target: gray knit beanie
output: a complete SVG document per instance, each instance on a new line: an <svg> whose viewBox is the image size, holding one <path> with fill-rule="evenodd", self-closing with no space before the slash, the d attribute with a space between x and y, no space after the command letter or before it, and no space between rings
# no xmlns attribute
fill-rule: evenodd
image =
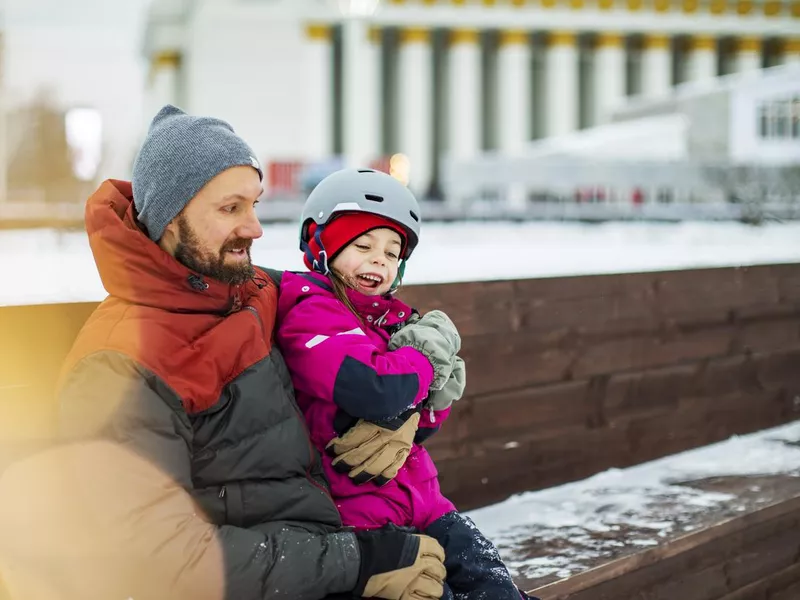
<svg viewBox="0 0 800 600"><path fill-rule="evenodd" d="M190 116L175 106L165 105L154 118L134 164L132 182L134 201L140 222L146 226L150 238L157 242L162 236L165 228L184 208L193 197L212 179L225 170L238 166L250 166L256 169L263 181L263 172L252 150L233 130L227 122L215 118Z"/></svg>

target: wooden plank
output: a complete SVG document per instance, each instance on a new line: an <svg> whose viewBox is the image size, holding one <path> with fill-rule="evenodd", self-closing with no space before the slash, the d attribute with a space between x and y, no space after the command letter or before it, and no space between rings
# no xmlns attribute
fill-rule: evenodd
<svg viewBox="0 0 800 600"><path fill-rule="evenodd" d="M551 339L522 334L473 337L463 341L462 356L466 362L468 378L468 390L471 395L479 395L522 388L550 382L561 382L566 378L568 370L574 359L574 351L553 346Z"/></svg>
<svg viewBox="0 0 800 600"><path fill-rule="evenodd" d="M750 306L768 304L777 304L780 300L778 280L772 271L767 267L751 267L753 268L711 269L703 269L664 273L659 274L656 280L657 303L662 315L672 316L689 314L700 307L713 308L725 311Z"/></svg>
<svg viewBox="0 0 800 600"><path fill-rule="evenodd" d="M790 586L781 590L769 593L768 600L796 600L800 599L800 580Z"/></svg>
<svg viewBox="0 0 800 600"><path fill-rule="evenodd" d="M515 295L520 298L537 298L549 301L554 301L590 297L636 294L648 289L653 290L656 275L652 273L629 273L625 274L593 275L514 280Z"/></svg>
<svg viewBox="0 0 800 600"><path fill-rule="evenodd" d="M616 374L611 376L605 389L603 405L604 419L611 423L620 419L638 415L657 414L673 412L677 409L680 398L690 395L695 391L696 379L698 368L696 364L674 366L631 373Z"/></svg>
<svg viewBox="0 0 800 600"><path fill-rule="evenodd" d="M726 566L727 576L731 589L735 590L769 577L773 574L784 570L795 563L800 549L800 537L798 530L781 530L777 535L765 538L750 544L742 545L742 552L730 560Z"/></svg>
<svg viewBox="0 0 800 600"><path fill-rule="evenodd" d="M665 544L600 566L569 578L536 589L531 592L544 600L561 600L583 598L603 598L598 587L604 583L622 579L642 570L655 567L664 568L667 560L685 555L692 550L698 550L701 557L704 548L716 542L725 547L727 538L751 528L767 525L774 521L785 522L795 522L800 514L800 497L778 503L679 538ZM590 594L578 596L582 592L598 592L597 597Z"/></svg>
<svg viewBox="0 0 800 600"><path fill-rule="evenodd" d="M757 372L757 377L760 385L767 388L774 389L784 388L791 391L800 391L800 353L800 346L782 351L754 354L753 359Z"/></svg>
<svg viewBox="0 0 800 600"><path fill-rule="evenodd" d="M78 332L95 307L95 303L1 307L0 312L0 406L0 472L12 461L27 453L29 448L37 448L47 444L54 434L56 414L54 390L63 360L69 351Z"/></svg>
<svg viewBox="0 0 800 600"><path fill-rule="evenodd" d="M719 600L773 600L784 590L794 588L794 582L800 582L800 563L796 563L791 566L758 581L754 582L720 598ZM800 596L790 596L789 598L777 600L797 600Z"/></svg>
<svg viewBox="0 0 800 600"><path fill-rule="evenodd" d="M734 310L734 321L741 322L764 320L800 318L800 303L769 303L766 304L744 307Z"/></svg>
<svg viewBox="0 0 800 600"><path fill-rule="evenodd" d="M546 299L535 297L526 300L519 299L520 326L521 330L545 330L567 328L584 335L618 335L653 332L659 328L659 319L653 301L653 296L645 291L633 294L599 295L565 299Z"/></svg>
<svg viewBox="0 0 800 600"><path fill-rule="evenodd" d="M725 565L713 565L703 569L694 569L691 561L687 560L684 564L684 568L674 573L668 580L659 582L641 596L654 600L674 600L678 598L682 600L715 600L728 591L728 583L725 570ZM676 563L676 557L671 560Z"/></svg>
<svg viewBox="0 0 800 600"><path fill-rule="evenodd" d="M780 302L784 303L789 302L800 302L800 270L794 265L773 266L772 271L777 276Z"/></svg>
<svg viewBox="0 0 800 600"><path fill-rule="evenodd" d="M3 335L0 339L0 388L17 385L29 385L34 382L44 387L51 386L55 383L62 362L71 347L78 332L95 307L96 303L65 304L0 307L0 331Z"/></svg>
<svg viewBox="0 0 800 600"><path fill-rule="evenodd" d="M740 326L734 339L734 349L739 352L764 352L780 350L787 350L795 348L800 344L800 326L796 319L789 319L761 321L744 324Z"/></svg>
<svg viewBox="0 0 800 600"><path fill-rule="evenodd" d="M733 356L708 360L702 364L697 374L697 395L704 396L711 396L744 391L753 391L763 389L758 379L758 373L757 366L749 354L738 354Z"/></svg>
<svg viewBox="0 0 800 600"><path fill-rule="evenodd" d="M411 286L402 288L399 297L423 313L436 309L445 311L456 324L463 338L478 335L514 331L518 329L519 320L512 282L502 281L500 282L480 282Z"/></svg>
<svg viewBox="0 0 800 600"><path fill-rule="evenodd" d="M473 398L470 428L473 433L472 440L506 436L514 436L521 432L534 433L538 431L552 432L570 428L586 426L588 417L586 404L589 382L585 380L550 385L529 387L510 391L480 396Z"/></svg>
<svg viewBox="0 0 800 600"><path fill-rule="evenodd" d="M624 423L620 420L616 427L623 428L630 445L629 450L637 463L722 440L734 434L744 434L785 422L786 398L778 392L768 390L751 393L743 392L715 396L682 398L678 410L669 413L636 417Z"/></svg>
<svg viewBox="0 0 800 600"><path fill-rule="evenodd" d="M669 365L684 364L703 359L728 355L733 333L732 328L723 327L692 332L672 338L652 336L632 337L606 341L586 347L580 354L571 371L573 378L580 379L600 374L639 370Z"/></svg>

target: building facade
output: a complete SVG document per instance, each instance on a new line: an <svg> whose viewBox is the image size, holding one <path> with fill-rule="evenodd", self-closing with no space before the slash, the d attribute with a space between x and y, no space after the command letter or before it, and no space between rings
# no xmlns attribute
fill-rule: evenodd
<svg viewBox="0 0 800 600"><path fill-rule="evenodd" d="M367 18L342 18L333 0L153 0L143 48L151 64L148 116L168 101L194 112L226 117L247 138L270 168L272 188L297 188L301 170L339 159L345 164L364 166L392 158L390 167L420 195L437 195L443 160L472 157L488 149L518 155L531 140L566 134L610 121L613 114L629 97L662 97L683 82L711 82L718 76L800 61L800 0L386 0Z"/></svg>

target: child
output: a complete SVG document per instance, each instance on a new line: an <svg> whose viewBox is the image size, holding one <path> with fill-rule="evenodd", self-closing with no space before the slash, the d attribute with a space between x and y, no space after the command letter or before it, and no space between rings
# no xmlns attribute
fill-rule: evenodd
<svg viewBox="0 0 800 600"><path fill-rule="evenodd" d="M309 273L283 273L279 299L277 340L291 373L299 405L307 419L313 444L321 451L324 470L345 525L360 529L375 529L391 524L415 529L436 539L445 550L448 575L444 598L502 600L525 598L516 588L495 547L441 494L433 461L420 442L437 429L449 414L451 402L460 398L464 385L463 361L457 356L461 340L451 320L438 310L421 317L392 295L401 280L405 265L417 245L420 227L418 202L406 187L389 175L371 170L342 170L327 177L311 193L304 208L301 229L301 247ZM325 450L333 438L344 433L358 418L379 423L409 416L420 421L418 433L408 458L392 480L360 483L339 471Z"/></svg>

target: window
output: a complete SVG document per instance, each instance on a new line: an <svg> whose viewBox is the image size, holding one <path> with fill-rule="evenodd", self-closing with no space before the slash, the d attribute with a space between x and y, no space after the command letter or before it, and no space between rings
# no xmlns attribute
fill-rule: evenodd
<svg viewBox="0 0 800 600"><path fill-rule="evenodd" d="M758 125L759 137L764 138L768 138L768 126L769 122L767 105L763 103L758 106Z"/></svg>
<svg viewBox="0 0 800 600"><path fill-rule="evenodd" d="M790 129L789 125L790 117L790 102L786 100L784 101L778 101L774 103L775 107L775 136L781 139L790 138Z"/></svg>
<svg viewBox="0 0 800 600"><path fill-rule="evenodd" d="M765 139L779 140L800 139L800 95L790 98L765 101L757 106L757 129L759 137Z"/></svg>

